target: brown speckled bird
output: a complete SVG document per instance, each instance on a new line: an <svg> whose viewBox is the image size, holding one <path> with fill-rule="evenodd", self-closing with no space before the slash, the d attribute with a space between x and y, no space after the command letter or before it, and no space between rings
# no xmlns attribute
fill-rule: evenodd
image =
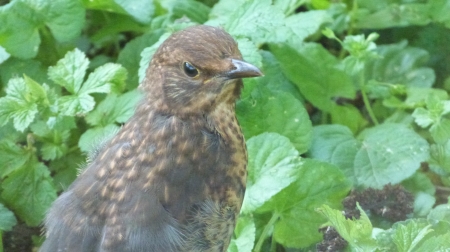
<svg viewBox="0 0 450 252"><path fill-rule="evenodd" d="M174 34L165 41L155 53L141 86L144 96L134 115L103 148L65 193L59 197L49 211L46 220L46 240L41 248L41 252L66 251L196 251L226 251L240 210L245 190L247 157L244 139L235 116L235 103L242 87L242 78L262 75L258 68L243 61L236 43L231 36L221 29L207 26L194 26Z"/></svg>

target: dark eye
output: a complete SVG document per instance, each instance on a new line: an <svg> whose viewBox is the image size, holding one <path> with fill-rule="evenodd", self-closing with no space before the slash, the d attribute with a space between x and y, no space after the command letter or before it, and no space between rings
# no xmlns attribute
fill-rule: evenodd
<svg viewBox="0 0 450 252"><path fill-rule="evenodd" d="M192 65L188 62L184 62L183 65L184 71L189 77L193 77L197 76L199 72L198 72L197 68Z"/></svg>

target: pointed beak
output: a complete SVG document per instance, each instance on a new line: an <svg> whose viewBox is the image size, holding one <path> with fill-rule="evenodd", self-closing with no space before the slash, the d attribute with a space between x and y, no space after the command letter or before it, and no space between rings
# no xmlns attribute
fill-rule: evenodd
<svg viewBox="0 0 450 252"><path fill-rule="evenodd" d="M245 78L263 76L263 73L255 66L251 64L244 61L233 59L231 61L234 67L235 68L227 72L225 76L230 79Z"/></svg>

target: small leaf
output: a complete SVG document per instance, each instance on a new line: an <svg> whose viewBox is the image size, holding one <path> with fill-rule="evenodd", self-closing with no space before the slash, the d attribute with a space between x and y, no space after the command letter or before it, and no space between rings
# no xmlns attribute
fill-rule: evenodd
<svg viewBox="0 0 450 252"><path fill-rule="evenodd" d="M67 89L71 94L77 94L79 91L84 80L84 77L89 64L89 60L86 57L84 53L77 49L67 53L63 59L59 60L55 66L49 67L48 71L48 75L51 80Z"/></svg>
<svg viewBox="0 0 450 252"><path fill-rule="evenodd" d="M103 93L107 93L111 90L114 90L116 93L122 91L127 75L127 70L118 64L108 63L99 67L92 73L91 73L86 81L81 87L78 93L80 94Z"/></svg>
<svg viewBox="0 0 450 252"><path fill-rule="evenodd" d="M374 241L371 236L372 232L372 225L368 217L357 203L357 207L361 214L360 218L355 220L346 219L346 218L341 211L333 209L326 205L324 205L317 209L317 211L324 215L330 223L337 231L349 244L352 250L359 251L373 251L376 247L375 239Z"/></svg>

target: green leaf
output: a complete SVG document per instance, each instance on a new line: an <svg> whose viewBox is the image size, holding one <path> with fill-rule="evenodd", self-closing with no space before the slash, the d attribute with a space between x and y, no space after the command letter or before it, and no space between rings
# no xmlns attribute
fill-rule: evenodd
<svg viewBox="0 0 450 252"><path fill-rule="evenodd" d="M244 79L247 80L256 80L257 84L267 88L273 91L281 91L289 93L301 101L304 100L300 93L298 89L283 73L281 69L280 63L270 51L259 50L259 51L262 56L262 61L263 65L262 70L265 75L263 78L256 78ZM252 89L250 89L244 85L244 89L241 98L245 98L251 93Z"/></svg>
<svg viewBox="0 0 450 252"><path fill-rule="evenodd" d="M99 67L92 73L91 73L86 81L81 87L77 93L79 94L102 93L107 93L111 90L117 93L123 89L123 85L127 77L127 73L126 69L119 65L111 63L107 63Z"/></svg>
<svg viewBox="0 0 450 252"><path fill-rule="evenodd" d="M435 207L435 208L431 210L427 217L427 219L430 223L434 225L438 224L438 222L444 222L450 225L450 205L448 204L442 204Z"/></svg>
<svg viewBox="0 0 450 252"><path fill-rule="evenodd" d="M441 251L447 251L450 247L450 232L443 235L428 236L428 239L427 239L421 243L417 247L414 251L417 252Z"/></svg>
<svg viewBox="0 0 450 252"><path fill-rule="evenodd" d="M31 58L36 56L40 44L39 29L46 24L57 41L64 42L74 39L79 35L84 25L85 11L80 1L65 0L43 1L38 2L30 0L18 0L0 7L0 38L1 36L0 45L4 47L9 54L21 58Z"/></svg>
<svg viewBox="0 0 450 252"><path fill-rule="evenodd" d="M95 102L92 96L91 96L87 94L82 94L78 95L71 95L63 96L58 99L58 109L62 115L73 116L86 113L90 111L94 108Z"/></svg>
<svg viewBox="0 0 450 252"><path fill-rule="evenodd" d="M308 115L301 102L288 93L282 92L274 92L262 87L258 87L254 91L251 96L240 101L237 105L236 111L240 124L247 139L253 136L266 132L275 132L284 136L288 137L300 153L306 152L309 147L311 140L311 122Z"/></svg>
<svg viewBox="0 0 450 252"><path fill-rule="evenodd" d="M302 47L294 49L287 46L279 45L271 45L270 48L280 63L283 71L290 80L297 85L300 91L306 99L319 109L329 112L335 105L334 98L339 97L343 97L353 99L355 92L354 87L349 75L337 69L337 60L318 44L306 44ZM297 60L292 60L294 58Z"/></svg>
<svg viewBox="0 0 450 252"><path fill-rule="evenodd" d="M67 89L71 94L77 94L79 91L84 80L84 77L89 64L89 60L86 57L84 53L77 49L67 53L63 59L59 60L55 66L49 67L48 71L48 75L51 80Z"/></svg>
<svg viewBox="0 0 450 252"><path fill-rule="evenodd" d="M227 252L251 252L254 246L256 229L255 224L252 218L248 216L240 216L237 222L236 227L234 231L235 237L231 240L230 245Z"/></svg>
<svg viewBox="0 0 450 252"><path fill-rule="evenodd" d="M409 221L395 223L392 228L394 231L392 238L395 245L396 245L397 251L413 251L419 243L428 233L432 232L431 225L428 225L424 222L417 222L414 220L407 220Z"/></svg>
<svg viewBox="0 0 450 252"><path fill-rule="evenodd" d="M4 205L0 203L0 230L5 231L11 231L13 227L17 224L17 221L14 215L14 213L7 209Z"/></svg>
<svg viewBox="0 0 450 252"><path fill-rule="evenodd" d="M22 167L25 163L29 161L33 155L33 153L26 149L20 147L13 142L7 139L0 140L0 160L3 160L0 164L0 177L3 178L12 172Z"/></svg>
<svg viewBox="0 0 450 252"><path fill-rule="evenodd" d="M128 91L136 88L139 83L138 72L139 67L139 63L141 59L141 53L145 48L150 46L157 42L163 33L163 30L157 30L145 34L132 40L126 44L124 48L120 51L117 62L126 68L129 74L129 77L127 81L128 85L127 84Z"/></svg>
<svg viewBox="0 0 450 252"><path fill-rule="evenodd" d="M429 147L427 142L415 132L403 125L399 124L385 124L366 130L358 137L362 140L361 147L356 154L354 162L355 175L357 179L357 184L366 187L380 188L389 183L395 184L400 182L411 176L420 166L421 162L428 160L429 156Z"/></svg>
<svg viewBox="0 0 450 252"><path fill-rule="evenodd" d="M208 25L221 26L232 35L238 37L245 37L249 38L258 45L268 41L274 41L274 37L273 35L280 26L283 26L283 13L277 8L272 5L271 0L262 0L258 1L247 1L240 4L239 1L221 5L211 13L212 16L219 17L217 20L211 19L206 23ZM219 10L219 7L224 9L231 10L230 12ZM231 8L230 4L233 5Z"/></svg>
<svg viewBox="0 0 450 252"><path fill-rule="evenodd" d="M134 113L136 104L139 102L142 97L141 92L134 90L119 96L112 94L108 95L105 100L104 100L97 106L95 110L90 113L86 116L86 121L90 124L94 126L107 126L108 124L112 124L116 122L121 123L125 123Z"/></svg>
<svg viewBox="0 0 450 252"><path fill-rule="evenodd" d="M426 175L420 172L416 172L415 174L408 179L402 182L402 184L408 192L414 193L415 197L414 206L414 216L426 216L430 211L435 203L436 200L434 196L436 191L434 184L431 181Z"/></svg>
<svg viewBox="0 0 450 252"><path fill-rule="evenodd" d="M359 10L354 17L356 19L355 26L361 29L380 29L394 27L399 27L413 25L425 25L431 22L428 11L428 7L426 3L411 3L407 2L404 4L399 4L403 1L388 1L384 0L375 4L373 1L367 0L358 0L358 6Z"/></svg>
<svg viewBox="0 0 450 252"><path fill-rule="evenodd" d="M152 17L155 11L155 7L153 1L141 0L83 0L83 3L87 8L92 9L106 10L107 11L114 12L122 14L127 14L131 16L139 22L146 24L150 23Z"/></svg>
<svg viewBox="0 0 450 252"><path fill-rule="evenodd" d="M396 44L377 46L376 53L380 55L381 59L373 60L366 63L365 79L369 80L373 79L379 82L398 84L403 84L409 87L417 87L428 88L432 86L435 80L435 75L433 70L427 67L423 67L429 59L429 54L424 50L419 48L409 47L405 41Z"/></svg>
<svg viewBox="0 0 450 252"><path fill-rule="evenodd" d="M358 138L359 140L354 139L351 132L343 126L329 125L323 125L314 128L313 141L310 152L312 157L338 165L346 174L349 178L353 179L355 186L380 188L389 183L396 184L410 177L420 166L421 162L428 160L429 156L429 147L427 142L416 133L402 124L384 124L365 130Z"/></svg>
<svg viewBox="0 0 450 252"><path fill-rule="evenodd" d="M120 127L114 124L111 124L104 127L92 128L89 129L82 134L78 143L79 148L84 152L89 153L91 157L95 156L96 152L103 147L104 144L119 131Z"/></svg>
<svg viewBox="0 0 450 252"><path fill-rule="evenodd" d="M7 178L3 182L1 186L3 190L1 195L8 207L13 210L18 217L23 220L29 226L38 226L42 221L47 210L56 198L56 191L53 184L47 167L41 163L31 161L27 163L21 168L9 174Z"/></svg>
<svg viewBox="0 0 450 252"><path fill-rule="evenodd" d="M11 57L6 61L1 64L0 71L0 75L2 83L7 83L11 79L15 77L20 76L26 75L40 83L46 82L47 78L47 70L40 61L32 60L23 60Z"/></svg>
<svg viewBox="0 0 450 252"><path fill-rule="evenodd" d="M309 152L311 157L322 161L337 165L343 172L349 180L356 184L357 180L354 169L354 159L361 145L353 136L352 132L347 127L340 125L320 125L313 128L313 140Z"/></svg>
<svg viewBox="0 0 450 252"><path fill-rule="evenodd" d="M334 124L340 124L346 126L354 133L360 132L364 127L368 125L368 121L363 117L361 113L357 108L350 104L343 105L338 105L333 107L330 113L331 117L331 122Z"/></svg>
<svg viewBox="0 0 450 252"><path fill-rule="evenodd" d="M262 57L258 50L257 46L251 41L247 38L239 38L235 41L237 41L239 49L242 55L244 60L254 65L259 68L263 67L262 66Z"/></svg>
<svg viewBox="0 0 450 252"><path fill-rule="evenodd" d="M37 102L43 98L39 88L34 86L34 82L26 81L21 78L14 78L9 81L6 90L6 97L0 98L0 125L6 124L11 119L13 119L14 127L19 131L24 131L33 121L38 111L38 107Z"/></svg>
<svg viewBox="0 0 450 252"><path fill-rule="evenodd" d="M430 1L429 4L430 8L429 11L433 20L443 23L447 28L450 28L450 18L448 14L450 11L450 4L448 1L444 0L433 0L435 1Z"/></svg>
<svg viewBox="0 0 450 252"><path fill-rule="evenodd" d="M7 60L10 56L10 54L6 52L6 50L2 47L0 45L0 64L1 64Z"/></svg>
<svg viewBox="0 0 450 252"><path fill-rule="evenodd" d="M247 187L241 212L248 213L255 211L274 195L294 181L293 172L301 166L299 154L287 138L275 133L266 133L250 138L247 142L248 153L249 157L248 170Z"/></svg>
<svg viewBox="0 0 450 252"><path fill-rule="evenodd" d="M346 218L341 211L333 209L326 205L322 205L322 206L316 210L326 217L330 223L337 231L349 244L353 252L354 251L373 251L376 247L375 240L371 237L372 233L372 225L368 217L357 203L357 207L361 214L360 218L355 220L346 219Z"/></svg>
<svg viewBox="0 0 450 252"><path fill-rule="evenodd" d="M435 172L443 175L448 176L449 173L450 175L450 140L445 141L447 142L439 143L431 145L430 151L431 157L429 161L430 168Z"/></svg>
<svg viewBox="0 0 450 252"><path fill-rule="evenodd" d="M302 166L294 171L295 181L286 188L274 196L259 209L260 212L275 212L280 216L279 221L275 223L274 236L275 240L285 246L297 248L306 247L318 242L323 237L318 231L319 226L324 222L324 219L315 209L323 204L326 204L336 208L341 207L341 202L348 193L350 189L350 184L341 171L335 166L328 163L310 159L304 159Z"/></svg>

